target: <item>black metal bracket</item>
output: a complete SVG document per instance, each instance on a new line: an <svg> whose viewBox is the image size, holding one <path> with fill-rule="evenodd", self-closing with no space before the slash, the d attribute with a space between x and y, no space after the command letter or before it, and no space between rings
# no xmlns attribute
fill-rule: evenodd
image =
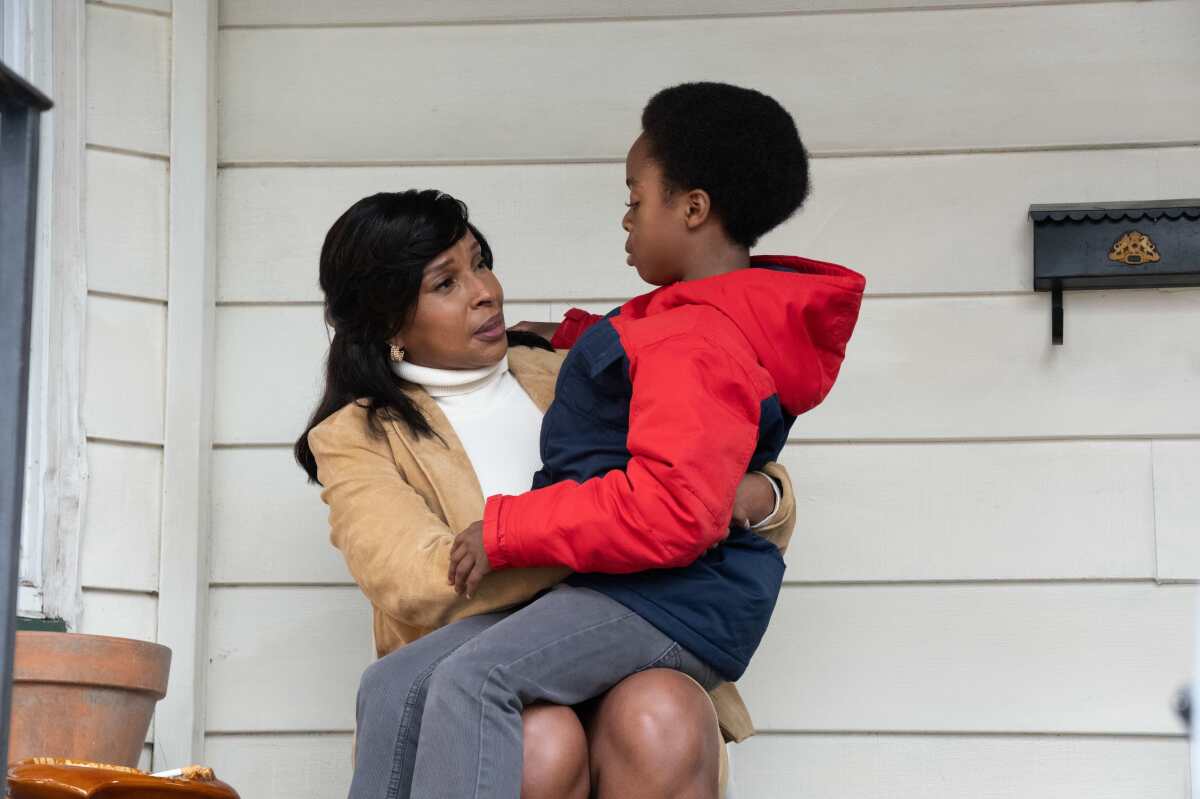
<svg viewBox="0 0 1200 799"><path fill-rule="evenodd" d="M1063 303L1063 289L1061 283L1056 282L1052 289L1052 294L1051 298L1052 306L1051 320L1052 336L1052 341L1053 345L1063 345L1063 339L1064 318Z"/></svg>

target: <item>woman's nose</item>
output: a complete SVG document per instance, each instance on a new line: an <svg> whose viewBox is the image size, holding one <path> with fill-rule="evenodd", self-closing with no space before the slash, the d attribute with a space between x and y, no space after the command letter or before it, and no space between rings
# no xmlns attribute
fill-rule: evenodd
<svg viewBox="0 0 1200 799"><path fill-rule="evenodd" d="M477 277L473 295L474 299L474 304L477 306L495 303L497 295L497 291L495 281L486 279L486 277Z"/></svg>
<svg viewBox="0 0 1200 799"><path fill-rule="evenodd" d="M621 221L621 225L623 229L627 232L631 231L632 224L631 217L631 211L627 211L623 216Z"/></svg>

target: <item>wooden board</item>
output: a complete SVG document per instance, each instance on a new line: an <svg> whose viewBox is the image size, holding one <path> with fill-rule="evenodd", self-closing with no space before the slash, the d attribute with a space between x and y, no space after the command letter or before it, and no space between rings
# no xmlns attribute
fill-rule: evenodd
<svg viewBox="0 0 1200 799"><path fill-rule="evenodd" d="M791 433L796 440L894 440L984 438L1146 436L1200 433L1200 417L1193 408L1200 393L1200 374L1191 366L1200 355L1200 292L1073 292L1066 299L1066 346L1050 345L1048 294L963 298L881 298L867 300L838 384L824 404L798 420ZM215 437L220 443L290 443L300 433L317 397L326 342L319 306L232 306L219 309ZM608 310L617 302L592 304Z"/></svg>
<svg viewBox="0 0 1200 799"><path fill-rule="evenodd" d="M1155 575L1154 514L1149 442L1056 442L1021 443L789 445L782 460L791 472L798 500L798 519L785 579L793 583L819 582L1088 579L1152 579ZM282 446L222 449L214 451L214 530L212 580L218 583L353 583L340 556L328 540L327 510L292 458L290 447ZM1165 547L1160 522L1159 551Z"/></svg>
<svg viewBox="0 0 1200 799"><path fill-rule="evenodd" d="M162 304L91 295L87 299L87 311L83 416L85 430L89 436L161 445L163 436L166 306Z"/></svg>
<svg viewBox="0 0 1200 799"><path fill-rule="evenodd" d="M290 447L218 449L213 452L212 543L211 581L215 583L353 583L342 557L329 541L328 510L320 499L320 486L307 484L307 477L294 460Z"/></svg>
<svg viewBox="0 0 1200 799"><path fill-rule="evenodd" d="M206 727L209 732L302 730L311 731L352 731L357 687L362 670L374 659L370 605L356 588L321 588L213 588L210 595Z"/></svg>
<svg viewBox="0 0 1200 799"><path fill-rule="evenodd" d="M352 773L352 736L348 733L308 735L259 735L249 736L210 734L206 740L206 762L214 768L219 778L234 786L243 797L258 797L262 799L315 799L345 795L349 787Z"/></svg>
<svg viewBox="0 0 1200 799"><path fill-rule="evenodd" d="M925 799L929 797L971 797L975 799L1062 799L1066 796L1093 799L1179 799L1188 793L1187 740L1150 738L898 735L772 735L756 737L733 748L735 795L739 799L792 799L796 797L821 797L825 799Z"/></svg>
<svg viewBox="0 0 1200 799"><path fill-rule="evenodd" d="M800 213L761 241L756 252L800 254L849 265L867 275L870 294L948 294L1027 291L1032 289L1032 227L1026 215L1030 202L1145 199L1200 194L1200 147L1177 148L821 159L813 161L814 192ZM624 261L624 234L618 223L626 197L623 164L577 164L375 167L235 168L221 170L219 181L219 299L244 302L319 300L317 257L327 228L353 202L373 192L435 187L468 202L472 218L488 237L496 257L498 275L510 300L628 297L647 289Z"/></svg>
<svg viewBox="0 0 1200 799"><path fill-rule="evenodd" d="M1147 583L1080 583L1047 585L786 587L766 641L741 686L760 729L771 731L883 731L1179 734L1183 728L1171 709L1172 696L1188 675L1193 586L1157 586ZM209 732L351 731L353 727L354 697L361 670L371 661L368 607L355 588L218 588L213 590L208 697Z"/></svg>
<svg viewBox="0 0 1200 799"><path fill-rule="evenodd" d="M1156 441L1153 447L1153 465L1155 496L1155 527L1157 551L1157 575L1160 580L1200 580L1200 440Z"/></svg>
<svg viewBox="0 0 1200 799"><path fill-rule="evenodd" d="M596 19L633 19L661 16L736 16L762 14L798 14L924 8L979 6L993 4L996 0L756 0L732 4L725 0L601 0L519 0L498 4L492 0L457 0L453 4L434 0L410 0L402 4L389 0L307 0L303 4L291 0L221 0L221 26L412 24L468 24L482 22L517 22L533 19L587 20ZM1055 0L1005 0L1007 5L1036 4Z"/></svg>
<svg viewBox="0 0 1200 799"><path fill-rule="evenodd" d="M1189 77L1200 70L1200 49L1194 45L1200 7L1189 0L1164 0L1153 3L1105 3L1081 10L1073 5L801 17L471 26L224 30L221 43L220 156L223 162L520 159L622 157L638 132L641 107L657 89L687 80L721 80L755 87L775 96L794 113L809 148L818 153L1091 145L1137 142L1195 141L1200 124L1200 84ZM1015 41L1027 57L1013 58Z"/></svg>
<svg viewBox="0 0 1200 799"><path fill-rule="evenodd" d="M170 21L165 17L88 4L86 17L87 143L162 155L169 154L168 131L169 127Z"/></svg>
<svg viewBox="0 0 1200 799"><path fill-rule="evenodd" d="M155 447L90 442L87 448L89 481L79 559L82 586L151 592L158 591L159 542L162 496L162 449Z"/></svg>
<svg viewBox="0 0 1200 799"><path fill-rule="evenodd" d="M759 729L781 731L864 731L1106 733L1180 734L1183 725L1172 710L1173 696L1189 676L1195 591L1193 586L1156 586L1151 583L1006 584L1002 585L785 587L765 640L740 686Z"/></svg>
<svg viewBox="0 0 1200 799"><path fill-rule="evenodd" d="M123 637L152 642L156 642L156 629L157 599L152 593L120 592L85 587L83 591L82 612L78 633Z"/></svg>
<svg viewBox="0 0 1200 799"><path fill-rule="evenodd" d="M1052 441L1029 443L790 445L781 460L790 470L797 499L797 525L788 557L788 581L936 581L951 580L1153 578L1154 574L1154 505L1148 442L1078 442Z"/></svg>
<svg viewBox="0 0 1200 799"><path fill-rule="evenodd" d="M166 299L167 277L167 257L168 165L165 161L89 149L86 155L88 196L86 203L86 247L88 288L92 290L162 300Z"/></svg>

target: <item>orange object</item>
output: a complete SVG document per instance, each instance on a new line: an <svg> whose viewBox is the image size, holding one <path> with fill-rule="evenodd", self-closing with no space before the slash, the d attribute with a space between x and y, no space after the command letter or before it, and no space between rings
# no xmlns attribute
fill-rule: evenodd
<svg viewBox="0 0 1200 799"><path fill-rule="evenodd" d="M65 758L133 766L138 764L155 705L166 693L171 653L166 646L128 639L67 633L18 631L13 676L12 709L9 755L9 763L32 757Z"/></svg>
<svg viewBox="0 0 1200 799"><path fill-rule="evenodd" d="M135 769L118 766L47 758L35 758L14 764L8 771L8 782L12 799L187 799L239 799L237 792L230 786L216 778L211 769L190 766L178 777L156 777Z"/></svg>

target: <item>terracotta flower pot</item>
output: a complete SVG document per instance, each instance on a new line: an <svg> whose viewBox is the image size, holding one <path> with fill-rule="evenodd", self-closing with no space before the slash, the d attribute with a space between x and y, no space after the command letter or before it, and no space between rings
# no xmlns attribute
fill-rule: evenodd
<svg viewBox="0 0 1200 799"><path fill-rule="evenodd" d="M56 632L23 632L17 632L12 699L12 719L8 758L10 763L30 757L58 757L135 767L138 763L155 705L166 693L171 655L169 648L153 643L120 638Z"/></svg>

